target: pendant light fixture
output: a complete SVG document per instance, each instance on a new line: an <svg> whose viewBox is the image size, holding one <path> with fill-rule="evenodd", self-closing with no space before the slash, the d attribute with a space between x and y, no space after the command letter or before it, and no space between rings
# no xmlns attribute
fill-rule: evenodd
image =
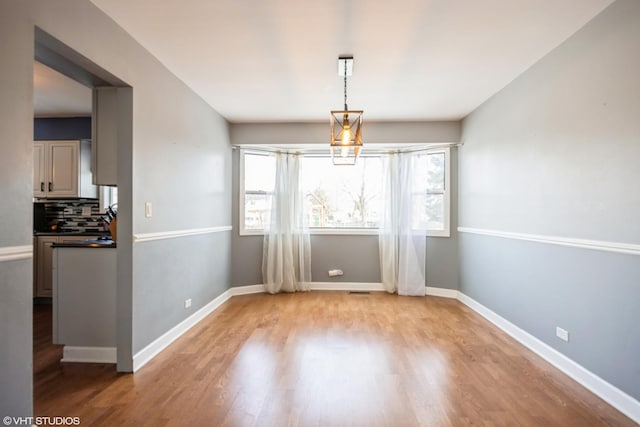
<svg viewBox="0 0 640 427"><path fill-rule="evenodd" d="M338 74L344 77L344 110L335 110L331 111L331 150L332 160L334 165L354 165L356 162L362 147L362 133L361 135L363 110L349 110L347 103L347 77L352 75L353 63L353 56L341 56L338 60Z"/></svg>

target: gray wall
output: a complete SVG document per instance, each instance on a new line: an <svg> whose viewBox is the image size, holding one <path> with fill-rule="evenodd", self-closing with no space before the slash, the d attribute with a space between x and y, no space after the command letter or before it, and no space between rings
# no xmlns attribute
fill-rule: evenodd
<svg viewBox="0 0 640 427"><path fill-rule="evenodd" d="M375 122L367 121L363 126L363 137L366 144L408 144L417 143L421 144L430 143L459 143L461 133L461 121L425 122ZM233 123L230 127L230 132L232 143L237 145L256 144L280 145L293 144L328 144L328 121L323 122L265 123Z"/></svg>
<svg viewBox="0 0 640 427"><path fill-rule="evenodd" d="M465 119L463 123L463 146L459 153L459 222L462 227L640 244L640 95L640 1L619 0ZM461 291L553 347L635 398L640 400L640 337L637 304L640 299L640 261L637 256L459 233ZM556 325L570 331L570 341L566 343L554 337Z"/></svg>
<svg viewBox="0 0 640 427"><path fill-rule="evenodd" d="M0 155L0 207L0 247L5 248L32 244L32 169L33 119L32 92L33 30L12 5L17 2L0 2L0 55L2 59L0 70ZM5 416L29 416L32 411L32 263L30 259L0 262L0 415Z"/></svg>
<svg viewBox="0 0 640 427"><path fill-rule="evenodd" d="M3 64L0 68L0 140L2 152L0 159L1 195L0 215L3 225L0 229L0 247L31 244L31 183L32 177L33 97L32 66L34 55L34 29L35 25L133 87L133 124L130 141L119 147L119 194L120 198L118 264L118 359L131 366L132 348L139 349L191 313L183 308L183 295L175 290L185 285L176 277L189 276L192 265L210 264L220 272L204 280L202 271L193 275L187 289L196 309L228 287L230 243L225 243L224 237L207 235L202 242L189 246L190 238L175 239L167 245L183 245L179 256L167 250L158 250L157 244L146 243L133 245L131 236L135 234L230 225L231 180L230 151L227 123L208 105L90 2L79 0L0 2L0 52ZM0 323L0 334L3 344L0 372L0 414L29 416L32 412L31 323L32 262L0 262L0 308L4 316L11 316L11 321ZM154 203L154 218L144 219L144 201ZM162 266L163 275L154 274L158 266ZM134 299L134 294L154 297Z"/></svg>
<svg viewBox="0 0 640 427"><path fill-rule="evenodd" d="M380 283L378 240L377 235L311 235L311 259L312 281L317 282L349 282ZM436 287L458 289L457 200L457 148L451 148L451 237L427 237L427 285ZM231 280L234 285L249 285L262 283L261 265L263 236L239 236L239 203L238 199L239 169L239 153L236 149L233 154L233 210L232 218L234 230L232 241L232 267ZM328 269L343 269L344 276L328 277Z"/></svg>
<svg viewBox="0 0 640 427"><path fill-rule="evenodd" d="M231 231L192 236L183 238L152 241L136 244L134 248L134 301L138 302L133 313L134 324L145 324L144 328L137 329L134 338L134 354L142 349L151 342L218 296L226 290L230 282L230 260ZM190 308L184 308L184 302L187 298L193 301ZM159 293L156 284L168 283ZM157 260L171 260L167 262L158 263Z"/></svg>

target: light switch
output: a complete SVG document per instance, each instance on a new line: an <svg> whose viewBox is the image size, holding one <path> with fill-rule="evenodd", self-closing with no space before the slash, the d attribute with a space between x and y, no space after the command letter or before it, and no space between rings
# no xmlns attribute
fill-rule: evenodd
<svg viewBox="0 0 640 427"><path fill-rule="evenodd" d="M151 218L152 216L152 203L150 202L145 202L145 217L147 218Z"/></svg>

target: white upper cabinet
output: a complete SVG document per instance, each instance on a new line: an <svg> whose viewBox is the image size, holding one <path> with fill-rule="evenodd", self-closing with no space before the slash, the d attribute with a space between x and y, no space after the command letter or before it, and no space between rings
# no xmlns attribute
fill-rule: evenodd
<svg viewBox="0 0 640 427"><path fill-rule="evenodd" d="M46 197L46 191L45 187L48 179L45 176L45 156L46 158L45 145L43 142L35 142L33 148L33 197L40 198Z"/></svg>
<svg viewBox="0 0 640 427"><path fill-rule="evenodd" d="M71 141L69 142L60 142L48 144L47 150L49 158L49 179L47 190L47 196L51 198L64 197L78 197L78 174L79 152L79 141Z"/></svg>
<svg viewBox="0 0 640 427"><path fill-rule="evenodd" d="M71 141L39 141L34 143L34 170L33 181L34 197L39 198L97 198L97 189L91 182L91 172L90 168L91 158L91 147L89 141L69 140Z"/></svg>

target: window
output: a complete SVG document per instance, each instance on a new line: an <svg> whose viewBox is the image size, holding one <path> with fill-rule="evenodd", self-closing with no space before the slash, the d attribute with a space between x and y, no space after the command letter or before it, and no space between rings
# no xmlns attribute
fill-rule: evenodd
<svg viewBox="0 0 640 427"><path fill-rule="evenodd" d="M380 157L361 157L355 166L334 166L330 157L303 157L301 164L300 178L305 202L305 225L316 231L330 229L334 230L347 229L377 229L380 208L381 172L382 167Z"/></svg>
<svg viewBox="0 0 640 427"><path fill-rule="evenodd" d="M106 212L107 207L112 206L117 204L118 198L118 188L110 186L99 186L99 206L100 212Z"/></svg>
<svg viewBox="0 0 640 427"><path fill-rule="evenodd" d="M252 153L242 151L240 161L240 226L241 234L262 234L264 229L270 224L270 216L272 200L273 188L275 181L275 157L266 153Z"/></svg>
<svg viewBox="0 0 640 427"><path fill-rule="evenodd" d="M449 148L426 151L415 158L416 162L413 193L414 200L412 220L414 229L426 230L429 236L449 236L449 207L450 203L449 186L450 177L449 168Z"/></svg>
<svg viewBox="0 0 640 427"><path fill-rule="evenodd" d="M334 166L329 156L317 155L306 155L301 159L300 179L305 201L305 224L314 234L376 234L379 223L379 214L381 209L382 169L382 160L380 156L366 156L359 158L356 166ZM426 232L429 236L449 236L449 148L441 148L423 152L416 156L414 187L413 226ZM275 157L267 153L242 150L240 158L240 235L262 234L270 222L271 201L275 179Z"/></svg>

